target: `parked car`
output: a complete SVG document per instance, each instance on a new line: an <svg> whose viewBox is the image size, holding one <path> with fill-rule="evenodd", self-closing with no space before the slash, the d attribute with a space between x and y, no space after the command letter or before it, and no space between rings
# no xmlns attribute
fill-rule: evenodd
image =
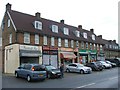
<svg viewBox="0 0 120 90"><path fill-rule="evenodd" d="M99 62L103 65L103 68L107 69L108 68L112 68L111 64L109 64L104 61L96 61Z"/></svg>
<svg viewBox="0 0 120 90"><path fill-rule="evenodd" d="M115 59L105 59L113 63L116 63L116 66L120 67L120 62L119 58Z"/></svg>
<svg viewBox="0 0 120 90"><path fill-rule="evenodd" d="M82 65L84 64L76 63L70 63L72 64L68 64L66 67L66 72L77 72L82 74L85 73L91 73L92 71L93 70L89 67Z"/></svg>
<svg viewBox="0 0 120 90"><path fill-rule="evenodd" d="M28 83L29 82L33 80L42 80L42 81L46 79L46 75L45 66L37 64L23 64L15 70L15 74L16 78L21 77L27 79Z"/></svg>
<svg viewBox="0 0 120 90"><path fill-rule="evenodd" d="M47 72L47 78L60 78L61 76L61 74L60 69L58 69L51 65L45 65L45 69Z"/></svg>
<svg viewBox="0 0 120 90"><path fill-rule="evenodd" d="M112 67L116 67L117 66L116 63L113 63L109 61L105 60L105 62L112 65Z"/></svg>
<svg viewBox="0 0 120 90"><path fill-rule="evenodd" d="M100 63L96 62L90 62L92 63L87 63L86 66L91 67L93 71L102 71L103 69L102 65Z"/></svg>

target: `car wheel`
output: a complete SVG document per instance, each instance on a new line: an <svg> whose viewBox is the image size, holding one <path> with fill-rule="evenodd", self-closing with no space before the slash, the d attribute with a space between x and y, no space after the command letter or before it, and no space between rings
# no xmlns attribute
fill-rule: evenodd
<svg viewBox="0 0 120 90"><path fill-rule="evenodd" d="M27 77L27 81L30 82L31 80L31 78L29 74Z"/></svg>
<svg viewBox="0 0 120 90"><path fill-rule="evenodd" d="M19 76L17 72L15 72L15 77L18 78Z"/></svg>
<svg viewBox="0 0 120 90"><path fill-rule="evenodd" d="M66 69L67 74L69 72L71 71L68 69Z"/></svg>
<svg viewBox="0 0 120 90"><path fill-rule="evenodd" d="M80 74L84 74L84 70L80 70Z"/></svg>
<svg viewBox="0 0 120 90"><path fill-rule="evenodd" d="M50 80L51 76L49 73L47 76Z"/></svg>

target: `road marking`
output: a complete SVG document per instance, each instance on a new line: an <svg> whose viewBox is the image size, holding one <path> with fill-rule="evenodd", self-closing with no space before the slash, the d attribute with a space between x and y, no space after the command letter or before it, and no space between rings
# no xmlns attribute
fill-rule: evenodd
<svg viewBox="0 0 120 90"><path fill-rule="evenodd" d="M91 83L89 84L87 84L76 88L81 88L93 85L96 83Z"/></svg>
<svg viewBox="0 0 120 90"><path fill-rule="evenodd" d="M113 78L109 78L109 80L115 79L119 77L111 77Z"/></svg>

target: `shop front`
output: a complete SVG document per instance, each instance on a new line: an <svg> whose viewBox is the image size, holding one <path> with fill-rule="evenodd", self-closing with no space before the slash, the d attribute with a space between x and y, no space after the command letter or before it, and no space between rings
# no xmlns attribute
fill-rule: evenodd
<svg viewBox="0 0 120 90"><path fill-rule="evenodd" d="M68 64L76 62L76 60L77 56L75 54L73 49L69 48L59 48L59 58L60 56L59 61L61 62L58 64L62 64L61 63L65 65L64 66L68 65Z"/></svg>
<svg viewBox="0 0 120 90"><path fill-rule="evenodd" d="M43 46L42 49L42 55L43 53L42 59L43 57L42 63L45 65L53 65L54 67L58 68L58 62L59 64L58 59L58 48L52 47Z"/></svg>

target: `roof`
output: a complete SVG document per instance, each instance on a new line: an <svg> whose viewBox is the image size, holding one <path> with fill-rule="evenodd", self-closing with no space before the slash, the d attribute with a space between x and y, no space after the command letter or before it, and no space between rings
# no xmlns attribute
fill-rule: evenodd
<svg viewBox="0 0 120 90"><path fill-rule="evenodd" d="M84 29L80 29L80 28L68 25L54 21L42 18L39 19L35 16L31 15L16 11L12 10L9 10L9 13L17 29L17 32L24 32L35 33L43 35L58 37L60 37L64 39L66 38L67 39L71 39L80 41L84 41L94 43L103 44L103 43L100 38L98 38L95 34L90 31ZM87 37L89 38L85 39L85 38L81 36L82 37L76 37L74 33L75 30L79 30L81 32L86 32L88 36ZM44 30L38 30L34 28L33 22L37 20L37 21L41 21L43 26L42 25L43 29ZM54 24L57 25L59 28L58 32L59 32L58 34L53 32L52 31L50 27L50 26ZM70 28L69 29L69 35L64 35L62 29L64 27ZM92 40L92 34L94 34L96 39L97 40Z"/></svg>

